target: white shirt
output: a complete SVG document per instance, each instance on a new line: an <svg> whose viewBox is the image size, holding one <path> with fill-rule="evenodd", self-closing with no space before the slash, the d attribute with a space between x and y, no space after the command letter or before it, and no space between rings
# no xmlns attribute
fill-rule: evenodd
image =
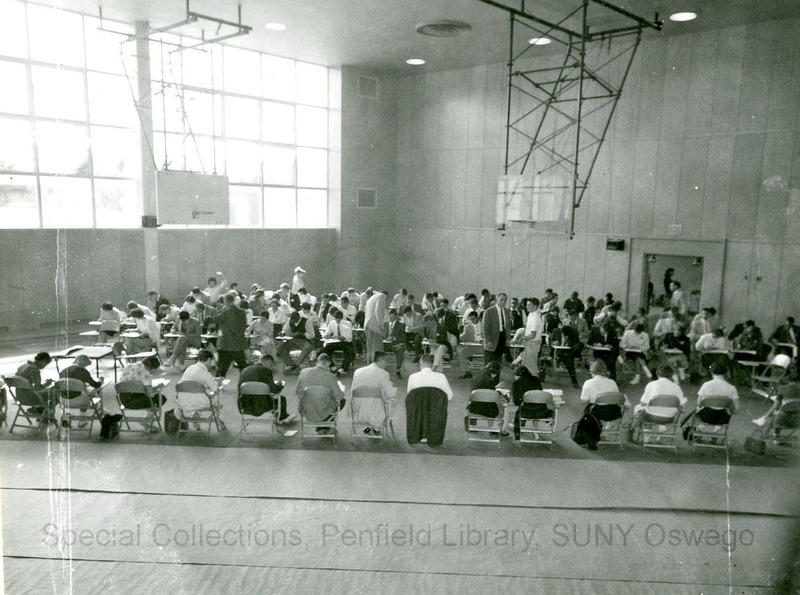
<svg viewBox="0 0 800 595"><path fill-rule="evenodd" d="M687 401L680 386L666 378L658 378L647 384L639 403L635 408L637 412L644 410L653 415L661 417L672 417L675 413L675 409L670 407L648 407L649 401L656 396L665 396L672 395L678 397L681 407L685 406Z"/></svg>
<svg viewBox="0 0 800 595"><path fill-rule="evenodd" d="M183 374L180 381L193 381L200 382L205 388L208 393L213 394L218 391L218 386L216 381L202 362L197 362L186 369ZM207 396L201 394L189 393L181 393L176 399L176 403L179 409L186 412L209 408L210 403Z"/></svg>
<svg viewBox="0 0 800 595"><path fill-rule="evenodd" d="M334 319L329 322L323 336L325 338L334 338L341 336L345 342L352 342L353 336L352 324L348 321L343 319L340 323Z"/></svg>
<svg viewBox="0 0 800 595"><path fill-rule="evenodd" d="M278 324L282 325L286 323L288 319L288 317L284 311L280 307L276 310L270 309L269 312L269 319L272 324Z"/></svg>
<svg viewBox="0 0 800 595"><path fill-rule="evenodd" d="M357 369L354 373L352 384L352 391L359 387L371 387L381 389L382 399L387 400L395 397L398 389L391 382L389 373L373 362L373 363L365 367Z"/></svg>
<svg viewBox="0 0 800 595"><path fill-rule="evenodd" d="M141 318L135 319L137 330L143 335L147 335L156 346L158 346L160 342L160 328L158 324L151 316L146 315Z"/></svg>
<svg viewBox="0 0 800 595"><path fill-rule="evenodd" d="M529 314L526 321L525 330L525 335L529 335L535 332L535 337L531 340L537 341L541 341L544 330L544 322L540 312L537 310Z"/></svg>
<svg viewBox="0 0 800 595"><path fill-rule="evenodd" d="M731 398L734 404L735 409L738 409L738 403L739 397L736 388L725 380L722 376L713 375L711 379L703 384L698 391L698 400L697 405L699 409L702 405L703 397L718 396L722 396Z"/></svg>
<svg viewBox="0 0 800 595"><path fill-rule="evenodd" d="M624 333L621 339L620 346L623 350L637 350L643 352L647 352L649 349L649 336L644 332L638 334L632 329L624 332Z"/></svg>
<svg viewBox="0 0 800 595"><path fill-rule="evenodd" d="M598 395L609 392L620 392L615 381L607 377L598 375L592 377L584 382L580 398L581 403L594 403Z"/></svg>
<svg viewBox="0 0 800 595"><path fill-rule="evenodd" d="M445 375L439 372L435 372L430 368L422 368L420 371L409 376L407 387L407 392L419 387L432 387L440 389L445 392L449 402L453 397L453 392Z"/></svg>
<svg viewBox="0 0 800 595"><path fill-rule="evenodd" d="M702 336L697 342L695 346L697 351L728 351L728 346L727 339L724 337L716 337L713 333L709 333Z"/></svg>

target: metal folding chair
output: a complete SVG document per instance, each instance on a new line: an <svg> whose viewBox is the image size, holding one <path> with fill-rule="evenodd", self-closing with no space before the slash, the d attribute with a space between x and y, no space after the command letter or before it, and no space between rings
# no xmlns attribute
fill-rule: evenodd
<svg viewBox="0 0 800 595"><path fill-rule="evenodd" d="M640 436L641 443L644 448L672 449L677 455L677 436L679 428L680 406L680 401L678 397L673 395L658 395L649 400L648 407L654 407L675 408L674 416L668 418L653 415L644 410Z"/></svg>
<svg viewBox="0 0 800 595"><path fill-rule="evenodd" d="M245 382L240 386L237 401L237 405L241 418L241 433L245 433L248 426L269 426L270 435L274 435L279 407L277 398L273 396L268 385L261 382ZM261 406L255 403L262 400L272 405L259 415L252 414L253 408L256 405L261 412Z"/></svg>
<svg viewBox="0 0 800 595"><path fill-rule="evenodd" d="M61 423L59 429L59 439L64 430L70 431L76 429L71 427L72 422L76 421L80 424L85 421L89 423L88 435L91 436L94 421L101 422L101 400L96 390L89 391L83 382L74 378L61 378L56 381L52 390L60 405L61 411Z"/></svg>
<svg viewBox="0 0 800 595"><path fill-rule="evenodd" d="M208 394L205 387L202 383L195 381L181 381L176 386L176 401L180 404L181 395L185 395L188 400L198 399L198 395L203 395L207 400L207 405L197 408L192 408L190 414L185 412L181 407L176 408L179 425L178 434L189 431L189 424L197 424L208 423L207 433L210 438L212 423L219 432L220 428L218 416L218 404L216 401L216 396Z"/></svg>
<svg viewBox="0 0 800 595"><path fill-rule="evenodd" d="M598 445L618 445L622 451L623 447L622 440L622 425L625 407L625 395L620 392L607 392L597 396L595 402L595 408L609 407L614 406L618 407L620 412L619 417L609 420L600 418L603 417L600 409L595 409L594 412L601 424L601 436Z"/></svg>
<svg viewBox="0 0 800 595"><path fill-rule="evenodd" d="M27 424L19 426L25 428L36 428L37 433L42 427L46 427L52 420L52 412L46 396L35 390L26 378L14 375L5 376L6 385L15 405L17 410L9 430L11 434L20 420L21 415Z"/></svg>
<svg viewBox="0 0 800 595"><path fill-rule="evenodd" d="M469 441L496 443L499 447L501 439L501 432L505 430L503 426L505 402L498 391L489 389L477 389L472 391L469 401L469 405L480 403L496 404L498 413L493 417L471 412L468 405L467 420L467 437Z"/></svg>
<svg viewBox="0 0 800 595"><path fill-rule="evenodd" d="M308 413L315 411L314 401L319 401L326 402L335 399L331 387L320 385L311 385L305 387L301 393L299 410L300 416L301 438L331 438L335 444L337 433L338 405L328 419L313 421L308 418ZM325 428L332 430L328 433L320 433L315 430ZM313 433L307 433L306 429L313 430Z"/></svg>
<svg viewBox="0 0 800 595"><path fill-rule="evenodd" d="M351 434L353 438L364 438L383 441L390 431L394 440L394 431L392 419L392 414L387 403L383 400L381 390L374 387L358 387L352 391L350 402L350 411L352 423ZM384 416L384 420L378 429L380 430L380 435L373 432L365 433L366 428L375 429L374 425L361 420L359 416L364 409L374 407L383 410Z"/></svg>
<svg viewBox="0 0 800 595"><path fill-rule="evenodd" d="M552 394L545 391L532 390L534 391L527 391L523 396L523 400L519 410L520 422L520 442L525 443L548 444L552 449L555 431L557 427L557 417L558 411L555 405ZM544 404L552 414L552 417L531 418L524 415L524 408L526 404Z"/></svg>
<svg viewBox="0 0 800 595"><path fill-rule="evenodd" d="M132 381L122 381L115 384L116 396L122 418L128 431L132 431L129 422L148 422L142 431L149 436L155 423L161 431L161 394L157 393L151 397L148 393L147 387L140 382ZM140 413L144 412L146 416L131 415L132 412Z"/></svg>
<svg viewBox="0 0 800 595"><path fill-rule="evenodd" d="M709 396L703 398L702 407L695 412L691 419L690 424L692 435L692 444L693 450L705 448L710 449L727 449L729 445L728 433L730 421L723 424L713 424L704 422L700 418L700 411L703 409L725 409L733 416L734 406L732 398L721 396Z"/></svg>

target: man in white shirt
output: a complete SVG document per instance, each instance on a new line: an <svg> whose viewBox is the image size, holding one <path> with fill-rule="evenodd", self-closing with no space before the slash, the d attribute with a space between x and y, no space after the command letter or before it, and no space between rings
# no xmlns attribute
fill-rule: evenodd
<svg viewBox="0 0 800 595"><path fill-rule="evenodd" d="M332 357L335 351L341 351L344 356L343 362L341 368L336 372L348 372L352 365L355 357L355 352L353 346L353 327L350 321L344 318L341 310L336 309L333 312L334 319L329 322L322 336L325 345L322 351Z"/></svg>
<svg viewBox="0 0 800 595"><path fill-rule="evenodd" d="M395 397L398 390L391 382L389 373L386 369L387 363L387 354L382 351L376 351L374 356L373 363L354 372L352 386L353 393L358 387L370 387L379 389L384 404L379 403L374 399L357 399L353 401L353 413L354 421L370 424L363 432L368 433L378 433L387 416L391 419L395 406Z"/></svg>
<svg viewBox="0 0 800 595"><path fill-rule="evenodd" d="M670 307L677 309L679 317L683 318L686 314L688 310L687 304L680 282L676 281L672 281L671 285L672 293L670 300Z"/></svg>
<svg viewBox="0 0 800 595"><path fill-rule="evenodd" d="M276 298L272 298L270 302L269 315L269 319L273 326L274 336L277 336L282 330L288 320L288 316L284 310L280 306L280 300Z"/></svg>
<svg viewBox="0 0 800 595"><path fill-rule="evenodd" d="M190 417L196 411L208 408L210 404L209 397L213 397L212 401L215 407L219 408L219 399L220 387L216 380L209 371L208 367L213 360L213 354L209 351L204 349L199 351L197 363L190 366L185 370L179 382L192 381L201 383L207 391L205 395L197 393L177 393L176 398L176 407L183 412L184 416ZM220 421L220 427L224 429L224 424ZM195 424L196 429L200 428Z"/></svg>
<svg viewBox="0 0 800 595"><path fill-rule="evenodd" d="M730 348L730 344L724 333L723 328L718 328L711 332L700 337L695 345L695 350L701 354L701 366L706 369L710 369L714 362L718 361L724 363L728 362L728 352Z"/></svg>
<svg viewBox="0 0 800 595"><path fill-rule="evenodd" d="M130 311L130 315L136 325L136 330L140 336L138 337L126 337L125 342L126 351L130 354L143 352L153 350L157 351L160 343L160 329L158 324L153 317L145 314L138 308L134 308Z"/></svg>
<svg viewBox="0 0 800 595"><path fill-rule="evenodd" d="M433 356L429 354L425 354L421 356L419 364L420 371L410 375L408 379L407 389L407 393L417 388L426 387L431 387L441 389L447 396L449 402L453 397L453 393L445 374L432 371L433 361Z"/></svg>
<svg viewBox="0 0 800 595"><path fill-rule="evenodd" d="M723 362L716 362L711 366L712 379L705 382L698 391L697 410L702 409L704 398L715 396L720 396L729 397L733 403L733 411L739 411L739 397L736 388L726 380L725 376L728 371L728 366ZM721 422L717 421L708 421L705 423L727 423L727 420Z"/></svg>
<svg viewBox="0 0 800 595"><path fill-rule="evenodd" d="M667 421L675 417L687 404L687 400L680 386L671 380L674 373L672 367L667 364L661 364L657 370L657 379L647 383L639 404L634 407L634 414L631 424L631 431L641 427L645 412L652 417ZM676 396L679 401L678 410L672 407L650 406L650 400L657 396Z"/></svg>
<svg viewBox="0 0 800 595"><path fill-rule="evenodd" d="M354 323L357 311L356 307L351 304L349 299L346 295L340 298L340 304L337 308L342 311L344 315L344 317L352 323Z"/></svg>
<svg viewBox="0 0 800 595"><path fill-rule="evenodd" d="M688 335L689 339L694 342L704 335L712 332L711 320L715 312L714 308L704 308L701 312L695 316L690 325Z"/></svg>
<svg viewBox="0 0 800 595"><path fill-rule="evenodd" d="M534 375L538 374L539 367L538 358L542 342L542 335L544 331L544 321L538 309L540 301L536 298L532 298L527 301L527 306L528 314L525 327L521 338L525 346L523 351L514 363L521 363Z"/></svg>
<svg viewBox="0 0 800 595"><path fill-rule="evenodd" d="M481 324L478 320L478 314L474 311L470 311L462 332L460 336L460 343L458 349L458 356L459 366L462 372L461 379L470 378L472 377L469 360L472 357L483 354L483 340Z"/></svg>

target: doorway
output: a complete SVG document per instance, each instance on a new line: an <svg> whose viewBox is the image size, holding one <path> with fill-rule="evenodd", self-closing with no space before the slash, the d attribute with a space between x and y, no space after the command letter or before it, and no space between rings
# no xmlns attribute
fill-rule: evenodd
<svg viewBox="0 0 800 595"><path fill-rule="evenodd" d="M690 315L699 312L702 298L704 258L700 256L690 256L659 254L645 254L645 271L643 293L641 303L647 306L648 310L655 309L668 309L670 304L671 290L664 285L670 277L673 281L680 282ZM667 271L671 271L671 276L667 278Z"/></svg>

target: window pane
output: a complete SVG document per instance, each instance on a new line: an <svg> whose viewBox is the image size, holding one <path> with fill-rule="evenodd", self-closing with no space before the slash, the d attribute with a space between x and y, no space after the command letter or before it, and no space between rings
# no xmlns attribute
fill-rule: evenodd
<svg viewBox="0 0 800 595"><path fill-rule="evenodd" d="M221 80L217 80L217 73L213 71L214 63L214 54L222 51L220 47L206 46L205 51L195 50L189 50L182 52L183 70L183 81L185 85L208 89L212 89L212 73L219 89Z"/></svg>
<svg viewBox="0 0 800 595"><path fill-rule="evenodd" d="M262 123L262 138L264 141L289 144L293 144L295 140L294 127L294 111L295 109L293 105L268 102L263 102Z"/></svg>
<svg viewBox="0 0 800 595"><path fill-rule="evenodd" d="M323 150L297 148L297 162L298 178L297 185L305 187L323 188L327 187L327 151Z"/></svg>
<svg viewBox="0 0 800 595"><path fill-rule="evenodd" d="M39 211L35 176L5 175L0 175L0 228L40 228Z"/></svg>
<svg viewBox="0 0 800 595"><path fill-rule="evenodd" d="M30 54L32 59L40 61L79 67L84 67L84 51L82 21L82 17L78 14L49 8L32 4L27 4L30 41Z"/></svg>
<svg viewBox="0 0 800 595"><path fill-rule="evenodd" d="M165 139L164 133L156 133L154 136L154 146L153 144L156 168L161 169L184 170L186 166L184 154L184 143L182 135L170 134L166 135L166 150L164 145Z"/></svg>
<svg viewBox="0 0 800 595"><path fill-rule="evenodd" d="M297 226L296 199L296 191L292 188L276 188L264 187L264 228L293 228Z"/></svg>
<svg viewBox="0 0 800 595"><path fill-rule="evenodd" d="M277 147L265 146L263 150L264 176L264 183L274 185L295 185L295 150Z"/></svg>
<svg viewBox="0 0 800 595"><path fill-rule="evenodd" d="M226 142L226 174L231 182L261 184L261 157L258 144L240 141L229 141Z"/></svg>
<svg viewBox="0 0 800 595"><path fill-rule="evenodd" d="M261 187L243 186L236 186L232 185L229 187L230 207L230 226L237 227L262 227L262 192Z"/></svg>
<svg viewBox="0 0 800 595"><path fill-rule="evenodd" d="M93 220L91 190L91 183L90 179L54 177L41 177L40 181L42 196L42 208L43 226L47 228L93 228Z"/></svg>
<svg viewBox="0 0 800 595"><path fill-rule="evenodd" d="M35 116L85 121L86 117L86 105L84 91L84 74L80 72L53 68L32 66L32 70Z"/></svg>
<svg viewBox="0 0 800 595"><path fill-rule="evenodd" d="M89 141L85 126L61 123L40 122L36 123L36 138L38 151L40 171L50 173L73 174L88 176L90 172L88 151Z"/></svg>
<svg viewBox="0 0 800 595"><path fill-rule="evenodd" d="M28 120L8 119L0 119L0 170L9 171L34 171L33 152L33 137Z"/></svg>
<svg viewBox="0 0 800 595"><path fill-rule="evenodd" d="M323 107L327 107L328 81L328 73L326 67L298 62L296 66L297 76L297 103L301 103Z"/></svg>
<svg viewBox="0 0 800 595"><path fill-rule="evenodd" d="M137 132L130 130L92 126L91 131L91 139L93 166L93 175L117 177L137 178L140 174L139 143L139 136Z"/></svg>
<svg viewBox="0 0 800 595"><path fill-rule="evenodd" d="M9 0L0 0L0 34L0 55L4 55L22 58L28 58L25 18L25 10L24 5L20 2Z"/></svg>
<svg viewBox="0 0 800 595"><path fill-rule="evenodd" d="M153 126L154 130L183 133L183 117L180 103L180 99L174 87L165 87L162 92L160 87L160 83L154 83L152 103Z"/></svg>
<svg viewBox="0 0 800 595"><path fill-rule="evenodd" d="M260 55L256 52L225 46L224 50L224 91L254 96L259 96L261 84L259 79L260 67Z"/></svg>
<svg viewBox="0 0 800 595"><path fill-rule="evenodd" d="M136 125L137 115L134 106L134 99L126 78L112 75L88 72L89 94L89 116L91 122L98 123L132 127Z"/></svg>
<svg viewBox="0 0 800 595"><path fill-rule="evenodd" d="M298 189L297 193L298 197L298 227L305 228L323 228L327 227L327 192L324 190L318 190Z"/></svg>
<svg viewBox="0 0 800 595"><path fill-rule="evenodd" d="M185 144L186 170L210 174L223 171L224 167L224 158L221 141L216 141L216 169L214 162L214 142L212 138L198 135L191 137L187 137Z"/></svg>
<svg viewBox="0 0 800 595"><path fill-rule="evenodd" d="M29 114L27 75L25 64L16 63L5 61L0 61L0 81L3 81L4 90L0 94L0 112L19 114Z"/></svg>
<svg viewBox="0 0 800 595"><path fill-rule="evenodd" d="M162 33L157 35L158 39L163 40L164 43L155 40L156 36L153 37L154 40L150 42L150 68L151 78L155 81L159 81L163 80L170 83L181 83L181 63L180 52L173 52L176 48L174 44L180 44L181 39L178 35Z"/></svg>
<svg viewBox="0 0 800 595"><path fill-rule="evenodd" d="M136 182L125 180L110 180L96 179L94 187L95 191L96 217L96 228L137 228L141 226L141 203Z"/></svg>
<svg viewBox="0 0 800 595"><path fill-rule="evenodd" d="M227 96L225 98L225 136L229 137L244 138L257 140L259 136L259 122L258 101L249 99Z"/></svg>
<svg viewBox="0 0 800 595"><path fill-rule="evenodd" d="M188 124L194 134L221 134L221 119L219 115L221 112L221 97L216 97L213 102L211 93L195 92L186 90L184 94L184 102ZM214 127L215 120L216 116L216 131Z"/></svg>
<svg viewBox="0 0 800 595"><path fill-rule="evenodd" d="M320 108L301 106L297 106L297 145L316 147L328 147L328 133L327 110Z"/></svg>
<svg viewBox="0 0 800 595"><path fill-rule="evenodd" d="M124 74L120 52L121 48L132 49L133 43L120 44L125 38L121 35L99 30L101 20L86 16L84 21L85 27L87 68L115 74ZM103 28L126 34L130 34L134 29L127 25L104 19L102 23Z"/></svg>
<svg viewBox="0 0 800 595"><path fill-rule="evenodd" d="M267 98L288 101L294 101L295 95L295 61L287 59L262 54L262 97Z"/></svg>

